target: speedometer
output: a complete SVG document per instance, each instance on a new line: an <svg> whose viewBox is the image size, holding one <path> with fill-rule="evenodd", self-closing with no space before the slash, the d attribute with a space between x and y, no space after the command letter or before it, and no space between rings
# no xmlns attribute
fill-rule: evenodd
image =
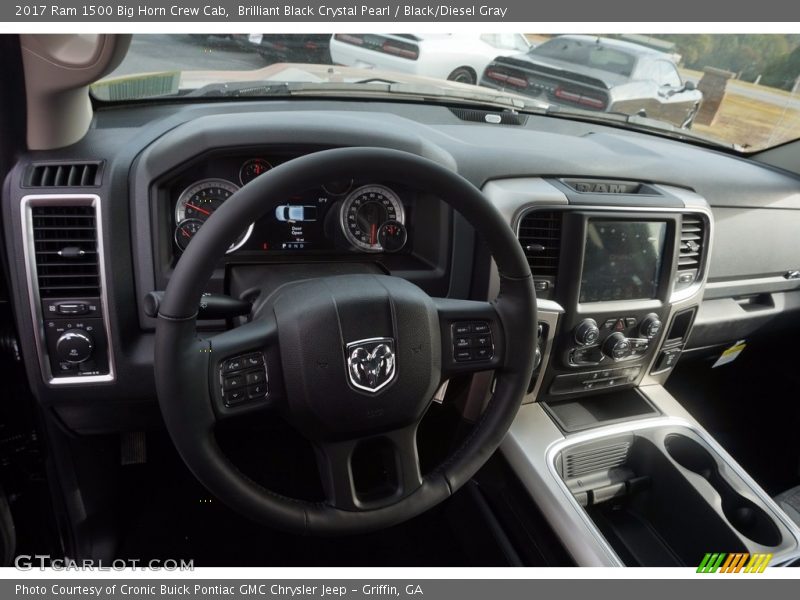
<svg viewBox="0 0 800 600"><path fill-rule="evenodd" d="M200 223L195 225L196 230L204 222L232 195L240 188L234 184L224 179L206 179L195 183L186 188L180 195L175 207L175 223L180 224L189 219ZM241 247L248 239L253 229L252 223L234 242L227 251L229 253Z"/></svg>
<svg viewBox="0 0 800 600"><path fill-rule="evenodd" d="M402 202L395 192L383 185L367 185L354 190L343 202L341 210L341 227L346 238L353 246L361 250L371 252L380 252L384 250L380 240L379 233L382 225L388 221L395 221L404 224L404 211Z"/></svg>

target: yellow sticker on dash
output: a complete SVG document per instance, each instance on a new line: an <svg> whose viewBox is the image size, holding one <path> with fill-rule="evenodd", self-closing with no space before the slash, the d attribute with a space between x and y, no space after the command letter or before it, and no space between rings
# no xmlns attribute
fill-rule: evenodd
<svg viewBox="0 0 800 600"><path fill-rule="evenodd" d="M730 363L737 359L746 346L745 340L740 340L722 352L720 356L712 366L714 368Z"/></svg>

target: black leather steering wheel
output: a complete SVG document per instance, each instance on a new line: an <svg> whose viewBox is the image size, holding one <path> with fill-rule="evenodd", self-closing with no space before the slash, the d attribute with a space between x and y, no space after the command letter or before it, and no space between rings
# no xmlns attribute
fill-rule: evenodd
<svg viewBox="0 0 800 600"><path fill-rule="evenodd" d="M155 352L155 374L159 401L166 426L182 458L198 479L219 499L245 515L269 525L294 532L330 535L355 533L391 526L417 515L439 503L468 481L496 450L510 426L531 379L536 338L536 303L532 277L525 255L507 222L477 188L454 172L424 157L389 149L356 147L321 151L281 164L237 191L207 220L178 262L159 308ZM271 209L265 198L286 198L300 189L313 188L355 172L378 181L410 181L457 209L483 237L498 267L501 291L493 302L433 298L405 279L383 275L343 275L304 280L283 286L273 294L274 299L248 323L203 340L196 331L197 306L216 263L240 232ZM275 406L314 445L326 500L311 503L273 493L245 476L225 456L214 439L216 422L241 415L260 416L265 405ZM421 474L416 444L416 430L441 382L457 374L490 370L497 373L493 396L466 440L437 469ZM351 464L354 453L368 443L377 443L394 455L393 488L378 498L361 495ZM268 396L230 404L221 388L225 373L241 361L267 365ZM453 345L464 323L479 324L478 331L490 332L493 349L478 360L456 361Z"/></svg>

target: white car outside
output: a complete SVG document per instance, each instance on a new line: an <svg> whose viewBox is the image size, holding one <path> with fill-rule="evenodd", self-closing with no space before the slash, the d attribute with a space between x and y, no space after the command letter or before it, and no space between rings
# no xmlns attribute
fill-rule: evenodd
<svg viewBox="0 0 800 600"><path fill-rule="evenodd" d="M531 45L523 34L513 33L499 33L485 34L465 32L457 34L336 34L330 40L330 55L333 63L347 66L397 72L474 84L478 81L487 65L497 56L505 56L527 52Z"/></svg>

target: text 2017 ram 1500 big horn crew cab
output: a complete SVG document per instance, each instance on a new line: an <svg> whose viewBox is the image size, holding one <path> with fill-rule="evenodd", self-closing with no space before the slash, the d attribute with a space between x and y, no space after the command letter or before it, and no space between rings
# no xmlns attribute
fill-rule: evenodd
<svg viewBox="0 0 800 600"><path fill-rule="evenodd" d="M107 560L191 559L198 565L698 566L707 552L769 553L772 566L788 566L800 559L800 419L796 340L800 330L800 153L796 94L731 80L723 99L712 107L705 91L691 130L648 117L570 108L502 90L409 74L316 64L271 63L255 49L200 36L4 35L0 113L0 168L3 172L0 319L3 381L0 516L4 562L20 554ZM766 102L783 103L783 122L744 129L736 98L747 96L751 112Z"/></svg>

